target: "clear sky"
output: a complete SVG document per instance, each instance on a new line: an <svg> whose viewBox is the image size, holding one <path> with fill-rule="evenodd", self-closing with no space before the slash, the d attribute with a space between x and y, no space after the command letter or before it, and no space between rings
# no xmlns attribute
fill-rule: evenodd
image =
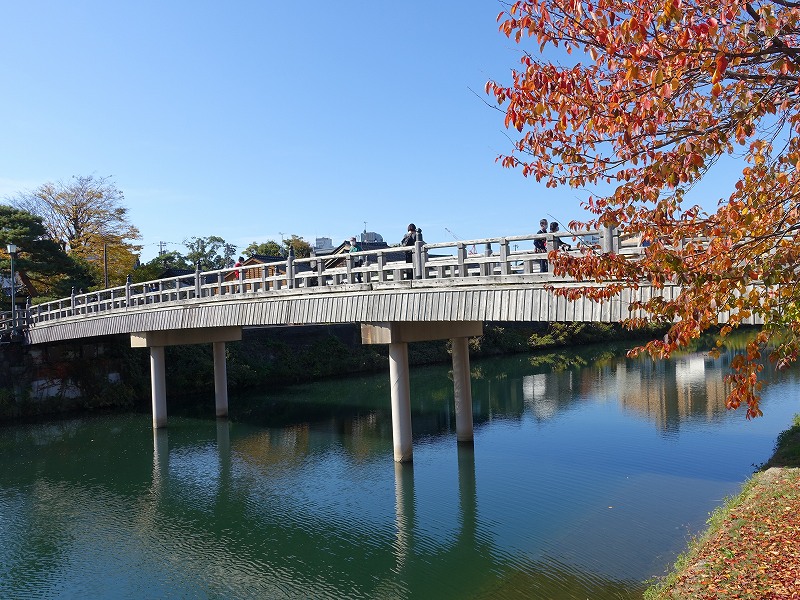
<svg viewBox="0 0 800 600"><path fill-rule="evenodd" d="M519 48L498 32L495 19L502 6L491 0L377 2L358 0L192 2L81 0L28 0L2 3L0 112L4 115L0 147L0 198L75 175L111 176L124 193L132 223L142 231L145 261L157 255L159 241L169 242L167 249L183 250L181 242L188 237L218 235L242 249L249 243L298 234L313 244L315 237L331 237L335 244L364 229L380 233L388 243L398 243L410 221L421 227L428 242L536 232L539 218L554 215L563 223L586 216L578 205L589 193L570 189L551 190L495 163L495 156L510 149L502 114L485 105L484 85L489 78L508 82L510 69L518 64Z"/></svg>

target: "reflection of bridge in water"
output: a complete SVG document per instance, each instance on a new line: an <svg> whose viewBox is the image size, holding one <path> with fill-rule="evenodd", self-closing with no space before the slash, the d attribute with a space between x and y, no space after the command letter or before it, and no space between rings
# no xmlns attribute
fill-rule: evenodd
<svg viewBox="0 0 800 600"><path fill-rule="evenodd" d="M27 342L34 344L115 334L131 334L131 345L150 349L153 427L167 426L164 347L172 345L207 343L213 344L216 413L223 418L228 412L225 343L240 340L245 327L361 322L363 343L388 345L391 406L395 461L412 460L408 343L449 338L452 350L455 417L458 442L472 443L473 423L468 338L482 334L482 323L488 321L620 321L630 316L630 303L656 296L673 297L680 291L675 285L657 289L643 284L638 290L625 292L618 298L600 305L585 299L571 300L552 294L548 287L572 287L578 283L540 270L548 255L535 252L532 241L543 236L552 247L552 234L494 238L452 243L427 244L418 239L409 262L392 260L398 249L392 248L338 256L295 259L291 254L284 264L261 264L135 284L83 294L33 307L22 316ZM616 231L606 230L577 233L575 238L600 240L603 251L621 252L635 261L642 248L621 246ZM467 247L474 245L485 249L482 254L468 254ZM364 283L351 283L358 274ZM530 249L517 250L520 244Z"/></svg>
<svg viewBox="0 0 800 600"><path fill-rule="evenodd" d="M388 409L343 411L333 418L334 405L327 416L320 406L304 424L271 431L225 420L203 426L204 433L187 435L185 421L172 428L155 430L151 443L139 420L138 433L118 440L114 429L102 426L74 427L65 437L73 437L69 445L46 458L19 456L19 466L42 473L37 489L42 507L64 499L87 510L77 518L54 517L39 509L32 527L40 522L58 539L75 540L74 529L89 519L100 524L113 523L126 497L135 508L131 545L148 544L182 557L181 567L187 580L209 581L218 570L232 575L250 589L285 597L314 590L327 597L344 597L355 589L367 597L406 596L479 597L487 585L504 597L529 597L555 580L578 597L596 597L586 585L620 586L608 570L595 574L585 555L560 555L564 563L546 561L549 549L566 547L555 539L524 554L504 536L487 504L497 499L487 464L467 445L459 445L457 454L444 453L441 468L427 462L416 472L400 464L377 485L373 470L384 473L390 441L374 432L386 430ZM627 410L631 406L625 395L628 384L650 369L648 361L611 360L597 364L586 358L588 367L533 374L527 357L519 357L519 370L512 365L518 359L475 363L474 374L476 433L487 420L551 419L589 398L616 400ZM414 430L430 440L443 431L450 438L452 390L433 369L419 376L436 385L423 411L415 409ZM141 454L143 441L153 461L131 462L132 478L102 478L99 474L118 470L106 453L131 458ZM700 367L691 355L683 367L667 370L668 378L693 386L700 381ZM80 543L54 545L46 568L66 568ZM111 449L88 461L69 459L70 449L87 448L94 443ZM552 530L532 512L524 533L556 537ZM336 568L331 552L360 566L354 570ZM444 477L433 498L429 488L432 473ZM705 387L695 389L691 400L701 407ZM609 385L614 375L625 371L625 384ZM494 382L510 377L514 383L502 391ZM506 518L506 527L517 526L516 512ZM418 574L432 572L440 577L420 581ZM4 478L13 489L16 476L12 471ZM590 387L590 375L600 375L600 381ZM61 423L38 431L59 431ZM346 488L352 493L342 498L336 493ZM459 573L458 577L441 577L441 573ZM272 548L273 540L280 540L281 548ZM232 524L225 515L238 515Z"/></svg>
<svg viewBox="0 0 800 600"><path fill-rule="evenodd" d="M418 521L435 515L415 491L414 469L410 466L395 462L394 491L394 528L389 530L377 515L351 515L309 514L309 502L292 502L293 493L285 488L279 493L247 483L271 478L274 465L287 462L300 463L310 449L306 435L271 438L266 445L262 432L232 439L228 422L218 421L216 455L209 445L191 457L171 448L168 430L154 430L153 485L150 496L156 498L167 494L166 486L175 484L176 477L188 488L186 498L197 498L197 489L208 485L208 462L215 464L214 489L203 502L217 503L214 511L229 511L228 495L235 489L249 488L250 501L256 505L283 504L270 508L280 523L265 522L256 514L245 519L242 526L269 530L280 527L285 544L294 548L292 561L287 564L285 557L272 556L281 565L272 565L279 581L269 582L285 593L292 585L309 586L325 597L345 597L349 590L358 589L368 597L492 597L498 588L511 597L529 597L538 590L551 591L554 579L561 587L587 596L598 583L608 589L626 590L623 582L603 581L602 576L586 577L564 565L538 563L512 556L497 546L478 513L478 490L474 449L469 446L459 446L457 455L456 526L444 539L433 539L419 532L432 530ZM360 565L358 571L365 575L363 581L342 581L342 572L331 567L329 551L349 556ZM425 571L434 574L459 573L458 577L419 577ZM335 551L320 545L320 539L337 540ZM179 507L171 507L176 514L159 515L163 518L182 520ZM247 540L246 531L238 535L233 531L230 539ZM189 563L202 564L206 559L200 555ZM258 554L265 549L253 547L246 554ZM152 514L154 529L158 527L158 518ZM298 443L297 453L292 452L292 442ZM180 466L170 466L179 455ZM254 583L254 588L263 587L264 582ZM238 547L232 556L243 551Z"/></svg>

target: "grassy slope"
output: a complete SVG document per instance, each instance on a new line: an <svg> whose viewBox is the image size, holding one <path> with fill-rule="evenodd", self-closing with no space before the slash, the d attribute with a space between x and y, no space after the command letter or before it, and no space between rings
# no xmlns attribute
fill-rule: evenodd
<svg viewBox="0 0 800 600"><path fill-rule="evenodd" d="M779 436L776 451L768 463L746 483L741 493L712 514L706 534L691 543L688 551L679 557L670 575L646 591L645 600L764 598L800 598L800 417L795 417L794 426Z"/></svg>

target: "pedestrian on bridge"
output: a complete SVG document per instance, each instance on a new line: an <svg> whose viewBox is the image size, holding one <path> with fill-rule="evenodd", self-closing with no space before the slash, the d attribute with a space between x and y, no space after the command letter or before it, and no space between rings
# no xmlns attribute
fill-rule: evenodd
<svg viewBox="0 0 800 600"><path fill-rule="evenodd" d="M547 253L546 238L538 238L534 240L534 249L540 253ZM545 219L540 219L540 229L537 234L547 235L548 231L548 221ZM545 259L539 261L540 268L540 272L548 272L548 261Z"/></svg>
<svg viewBox="0 0 800 600"><path fill-rule="evenodd" d="M401 241L401 246L413 247L417 240L417 228L414 223L410 223L407 228L406 234ZM413 251L406 251L405 255L407 263L412 263ZM404 271L403 278L412 278L411 274L406 274Z"/></svg>
<svg viewBox="0 0 800 600"><path fill-rule="evenodd" d="M361 252L362 248L355 236L350 238L350 246L349 253ZM355 257L353 265L356 267L361 267L363 264L363 258L359 256L360 257ZM358 272L359 273L355 273L353 277L354 281L361 283L362 281L362 273Z"/></svg>
<svg viewBox="0 0 800 600"><path fill-rule="evenodd" d="M561 250L566 251L571 250L571 245L566 243L562 241L560 237L553 237L553 248L556 250ZM550 233L557 233L559 230L559 226L557 222L552 222L550 225Z"/></svg>

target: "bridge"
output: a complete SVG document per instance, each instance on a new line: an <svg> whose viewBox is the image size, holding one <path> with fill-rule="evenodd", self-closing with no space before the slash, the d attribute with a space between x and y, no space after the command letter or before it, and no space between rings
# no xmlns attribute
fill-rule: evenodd
<svg viewBox="0 0 800 600"><path fill-rule="evenodd" d="M361 323L363 343L389 345L394 457L399 463L412 460L408 343L450 338L452 349L457 441L470 444L473 438L472 407L469 370L468 338L481 335L484 321L575 321L618 322L633 316L628 308L633 301L679 293L675 286L657 290L645 285L604 304L555 296L546 286L563 287L580 285L573 280L553 276L546 253L535 250L533 241L544 238L548 251L558 246L558 235L542 234L501 237L441 243L425 243L419 231L416 245L405 249L396 247L343 254L297 258L291 253L282 263L263 263L137 283L86 293L21 309L6 317L0 326L22 335L28 344L130 333L132 346L150 348L153 428L167 426L164 351L165 346L199 343L213 343L216 407L217 417L227 417L228 407L225 343L242 339L242 328L307 324ZM634 260L643 252L639 246L621 244L618 231L607 229L601 231L559 232L561 240L598 245L602 251L624 253Z"/></svg>

